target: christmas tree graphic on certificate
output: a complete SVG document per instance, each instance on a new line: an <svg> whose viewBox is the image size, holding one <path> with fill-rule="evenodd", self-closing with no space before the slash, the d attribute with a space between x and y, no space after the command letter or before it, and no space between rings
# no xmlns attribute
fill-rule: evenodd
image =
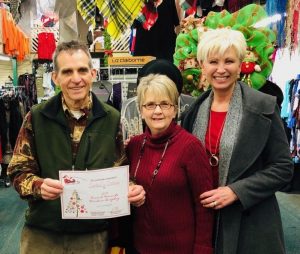
<svg viewBox="0 0 300 254"><path fill-rule="evenodd" d="M71 196L65 211L65 213L72 214L73 214L77 217L86 213L87 213L87 209L86 209L84 204L82 204L82 200L81 200L77 191L75 190L74 190Z"/></svg>

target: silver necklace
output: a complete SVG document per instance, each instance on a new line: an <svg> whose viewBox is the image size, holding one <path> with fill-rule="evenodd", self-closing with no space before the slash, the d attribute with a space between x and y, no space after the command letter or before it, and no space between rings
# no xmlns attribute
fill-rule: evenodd
<svg viewBox="0 0 300 254"><path fill-rule="evenodd" d="M216 146L215 152L212 151L211 142L211 135L210 131L211 127L211 117L212 119L211 113L211 109L210 112L209 125L208 132L209 150L210 155L209 160L209 164L214 167L217 166L218 166L219 162L219 157L218 159L217 153L218 147L220 143L220 140L224 125L225 124L226 116L225 117L223 121L222 125L219 131L219 133L217 137Z"/></svg>

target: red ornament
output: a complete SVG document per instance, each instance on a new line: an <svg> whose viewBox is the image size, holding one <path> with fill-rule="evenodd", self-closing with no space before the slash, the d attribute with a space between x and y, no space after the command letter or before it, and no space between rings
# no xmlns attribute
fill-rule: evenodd
<svg viewBox="0 0 300 254"><path fill-rule="evenodd" d="M254 72L255 71L255 67L256 63L254 62L243 62L241 66L241 73L246 74L250 74Z"/></svg>

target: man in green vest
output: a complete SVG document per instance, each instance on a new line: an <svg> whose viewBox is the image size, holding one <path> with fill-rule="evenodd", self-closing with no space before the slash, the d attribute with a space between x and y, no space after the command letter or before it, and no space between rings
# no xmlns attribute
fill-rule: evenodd
<svg viewBox="0 0 300 254"><path fill-rule="evenodd" d="M78 220L62 219L61 213L60 196L63 191L63 186L59 180L59 170L85 170L112 167L114 163L119 157L123 147L119 130L119 112L105 103L99 101L95 95L90 90L97 71L93 69L90 54L86 46L76 41L62 43L58 45L53 57L54 69L52 78L56 85L60 87L61 92L47 101L33 107L26 116L19 134L13 157L8 168L9 175L15 188L22 198L27 200L29 205L26 214L26 219L21 238L21 254L29 253L33 254L42 253L75 253L102 254L106 253L108 238L107 232L108 226L108 221L103 219L89 220L90 219ZM134 188L129 195L129 201L138 206L144 202L144 191L140 188Z"/></svg>

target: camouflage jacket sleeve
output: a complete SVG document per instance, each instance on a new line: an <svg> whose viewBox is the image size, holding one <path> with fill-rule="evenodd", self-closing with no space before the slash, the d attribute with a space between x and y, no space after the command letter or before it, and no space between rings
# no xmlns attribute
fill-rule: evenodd
<svg viewBox="0 0 300 254"><path fill-rule="evenodd" d="M34 147L33 137L32 124L31 120L32 116L30 111L25 117L21 128L19 132L18 138L15 146L13 156L8 167L8 174L16 190L19 194L21 198L26 199L37 199L41 198L41 184L43 183L43 179L39 177L39 168L36 156L35 145Z"/></svg>

